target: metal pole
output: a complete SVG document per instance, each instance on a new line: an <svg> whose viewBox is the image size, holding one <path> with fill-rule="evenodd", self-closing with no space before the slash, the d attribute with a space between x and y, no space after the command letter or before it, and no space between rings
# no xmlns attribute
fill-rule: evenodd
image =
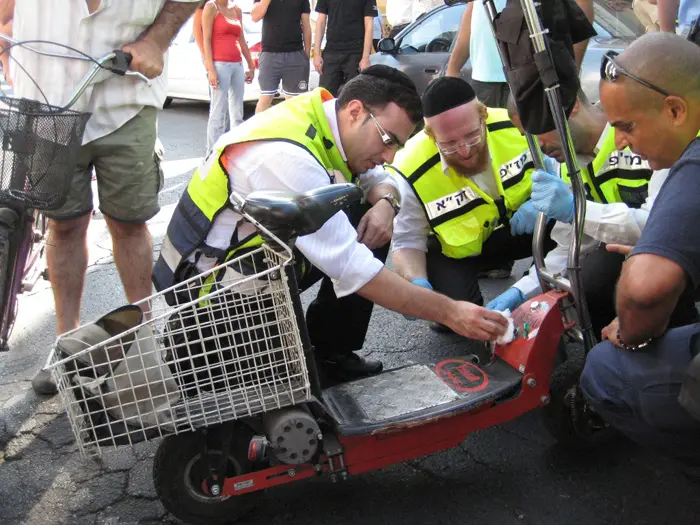
<svg viewBox="0 0 700 525"><path fill-rule="evenodd" d="M546 233L546 218L543 213L539 213L533 233L532 246L532 250L535 267L542 290L546 291L553 288L552 284L542 278L542 271L545 267L544 262L544 244ZM538 142L534 136L526 131L526 137L535 168L540 169L544 168L543 155ZM483 0L483 4L490 22L492 33L496 42L497 40L494 22L497 15L497 12L493 0ZM502 64L507 63L499 45L496 45Z"/></svg>
<svg viewBox="0 0 700 525"><path fill-rule="evenodd" d="M572 240L570 247L568 259L568 275L581 329L584 337L584 344L588 352L596 342L596 338L592 330L590 318L585 299L579 265L580 247L585 217L586 201L586 195L566 116L562 104L558 85L545 88L549 105L561 143L566 146L564 150L566 164L572 184L575 209ZM546 43L544 35L547 30L543 30L533 0L520 0L532 43L535 52L549 52Z"/></svg>
<svg viewBox="0 0 700 525"><path fill-rule="evenodd" d="M538 216L533 236L533 257L539 281L543 291L556 287L566 290L572 294L582 332L586 350L590 350L596 342L596 338L592 331L589 314L584 296L579 264L580 248L585 216L586 196L567 121L561 101L558 85L545 88L549 105L561 143L565 145L564 151L566 164L572 183L575 209L572 240L568 257L568 280L554 275L545 268L543 249L546 232L546 218L541 212ZM520 0L521 6L535 52L548 51L544 35L547 31L542 28L533 0ZM544 169L543 156L538 143L530 133L526 133L527 141L536 169ZM497 42L494 22L497 14L493 0L483 0L483 4L489 17L494 38ZM500 46L496 45L503 64L507 63Z"/></svg>

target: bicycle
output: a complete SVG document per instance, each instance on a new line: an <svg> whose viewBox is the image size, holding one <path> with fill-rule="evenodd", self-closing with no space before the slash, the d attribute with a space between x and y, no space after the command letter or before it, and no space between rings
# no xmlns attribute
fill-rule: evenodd
<svg viewBox="0 0 700 525"><path fill-rule="evenodd" d="M48 279L45 258L48 219L42 212L59 208L66 201L78 150L82 144L82 136L90 114L70 110L100 70L106 69L118 75L133 74L127 71L131 57L122 51L116 50L98 59L83 55L72 55L43 51L28 46L29 42L18 42L4 35L0 36L12 44L5 52L17 45L22 45L41 55L67 59L91 61L93 65L74 90L67 104L59 107L36 101L5 96L0 97L0 144L2 155L0 162L0 352L9 350L9 340L17 315L20 295L32 290L41 277ZM147 82L146 76L136 74Z"/></svg>

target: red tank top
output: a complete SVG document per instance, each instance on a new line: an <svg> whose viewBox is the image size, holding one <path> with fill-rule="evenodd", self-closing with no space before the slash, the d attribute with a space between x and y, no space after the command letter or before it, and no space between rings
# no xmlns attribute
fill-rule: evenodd
<svg viewBox="0 0 700 525"><path fill-rule="evenodd" d="M217 13L213 24L211 42L213 62L241 62L242 60L238 39L241 33L241 25L240 20L230 21L224 17L221 13Z"/></svg>

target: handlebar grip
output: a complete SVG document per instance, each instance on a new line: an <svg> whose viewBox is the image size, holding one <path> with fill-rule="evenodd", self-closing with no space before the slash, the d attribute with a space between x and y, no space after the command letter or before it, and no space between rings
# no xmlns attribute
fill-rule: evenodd
<svg viewBox="0 0 700 525"><path fill-rule="evenodd" d="M113 52L115 56L112 62L112 64L108 69L114 73L122 76L125 75L128 70L130 64L133 57L130 53L127 53L120 50L114 50Z"/></svg>

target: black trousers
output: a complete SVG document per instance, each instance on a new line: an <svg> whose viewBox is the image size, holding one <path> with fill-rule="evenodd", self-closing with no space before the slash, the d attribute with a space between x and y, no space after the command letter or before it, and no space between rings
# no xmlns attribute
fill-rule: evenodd
<svg viewBox="0 0 700 525"><path fill-rule="evenodd" d="M341 53L329 52L324 50L322 54L323 62L322 72L319 83L321 87L325 88L336 97L342 85L359 74L359 64L362 57L362 53Z"/></svg>
<svg viewBox="0 0 700 525"><path fill-rule="evenodd" d="M484 304L478 281L478 273L490 269L502 263L532 256L532 235L511 236L510 227L506 222L505 226L493 232L489 239L482 246L481 255L459 259L449 258L442 254L439 242L436 238L431 237L428 243L427 264L428 278L435 290L453 299L467 301L480 305ZM544 248L546 253L554 248L555 244L548 235L555 222L550 221L547 228L547 235Z"/></svg>
<svg viewBox="0 0 700 525"><path fill-rule="evenodd" d="M322 358L335 354L346 354L361 349L364 343L374 304L356 293L338 299L335 293L331 279L323 274L317 268L313 268L298 280L300 288L303 292L321 279L321 284L318 294L308 307L306 314L307 327L311 342L314 346L317 357ZM352 225L357 226L359 220L369 208L369 206L358 207L348 212ZM376 258L385 263L389 250L389 244L372 251Z"/></svg>
<svg viewBox="0 0 700 525"><path fill-rule="evenodd" d="M610 323L616 317L615 300L615 291L625 257L619 254L608 252L602 243L598 249L586 255L581 262L581 273L585 295L594 334L600 339L602 329ZM692 294L686 292L680 297L669 323L669 328L687 325L698 321L698 315Z"/></svg>

